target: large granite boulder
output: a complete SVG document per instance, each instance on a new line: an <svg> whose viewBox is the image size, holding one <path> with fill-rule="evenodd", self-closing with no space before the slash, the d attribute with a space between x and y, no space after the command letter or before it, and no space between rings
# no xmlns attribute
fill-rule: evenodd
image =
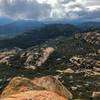
<svg viewBox="0 0 100 100"><path fill-rule="evenodd" d="M72 94L63 86L61 82L52 76L43 76L45 77L37 78L31 80L27 78L21 77L17 77L13 78L5 88L1 95L1 98L8 98L6 99L1 99L4 100L16 100L14 99L8 99L14 96L17 100L18 97L18 100L25 100L23 99L19 99L19 97L20 97L24 98L23 97L26 93L26 97L35 97L35 93L37 96L37 94L41 96L39 97L44 96L42 97L46 98L47 95L47 99L35 99L36 100L63 100L72 99ZM61 97L63 99L60 99ZM59 99L57 99L58 97ZM30 95L32 96L29 96Z"/></svg>
<svg viewBox="0 0 100 100"><path fill-rule="evenodd" d="M53 92L47 91L26 91L28 92L23 92L18 94L12 95L11 95L6 98L0 99L3 100L67 100L67 99L61 96L60 96L57 94Z"/></svg>
<svg viewBox="0 0 100 100"><path fill-rule="evenodd" d="M43 77L34 79L32 82L35 84L38 84L36 85L44 88L49 91L52 91L58 94L67 98L72 99L72 94L67 90L69 89L65 88L63 84L57 79L52 76L47 76L45 77L46 76Z"/></svg>

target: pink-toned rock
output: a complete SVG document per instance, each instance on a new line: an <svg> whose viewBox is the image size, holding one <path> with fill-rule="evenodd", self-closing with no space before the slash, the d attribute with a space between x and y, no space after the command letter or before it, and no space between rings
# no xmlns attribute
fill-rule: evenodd
<svg viewBox="0 0 100 100"><path fill-rule="evenodd" d="M54 51L54 48L50 47L43 49L43 51L41 52L43 52L41 57L36 61L36 66L40 66L45 63L45 62L48 58Z"/></svg>
<svg viewBox="0 0 100 100"><path fill-rule="evenodd" d="M1 100L69 100L64 98L65 97L60 96L57 94L53 92L47 91L26 91L28 92L24 92L22 93L9 96L6 98L4 98L0 99Z"/></svg>

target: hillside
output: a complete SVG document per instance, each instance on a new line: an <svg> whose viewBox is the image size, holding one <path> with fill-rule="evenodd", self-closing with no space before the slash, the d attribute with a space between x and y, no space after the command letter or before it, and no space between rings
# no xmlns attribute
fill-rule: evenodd
<svg viewBox="0 0 100 100"><path fill-rule="evenodd" d="M99 78L100 72L100 31L94 31L90 32L84 33L79 33L69 36L69 37L57 35L59 36L55 38L52 38L40 44L24 49L17 48L11 49L6 49L1 51L0 54L0 63L1 69L0 78L2 81L0 82L1 86L1 93L4 89L4 88L12 78L17 76L24 77L22 76L32 79L39 77L41 78L46 76L51 75L57 78L72 94L74 99L91 100L91 98L94 98L94 94L99 93L100 88L99 85L100 76ZM41 82L44 82L44 84L47 84L46 81L41 80ZM50 85L45 85L47 89L47 91ZM60 83L57 80L56 84ZM54 84L52 88L54 89L55 86ZM47 29L46 31L47 33L49 29ZM35 83L39 84L38 81ZM51 28L50 26L50 30L52 31ZM67 95L69 98L68 94Z"/></svg>
<svg viewBox="0 0 100 100"><path fill-rule="evenodd" d="M13 38L11 38L0 40L0 49L7 48L11 48L16 47L25 48L30 47L35 45L40 44L48 40L49 39L55 38L61 36L70 36L74 34L79 32L80 31L79 28L75 27L74 25L66 24L49 24L51 25L46 25L46 26L41 28L35 29L25 32L21 33L21 35L19 35Z"/></svg>
<svg viewBox="0 0 100 100"><path fill-rule="evenodd" d="M100 29L100 22L92 21L85 21L87 22L82 22L78 25L80 29L82 29L84 31L90 31L91 30L92 31L98 29Z"/></svg>
<svg viewBox="0 0 100 100"><path fill-rule="evenodd" d="M3 38L7 38L10 37L8 38L14 37L22 33L23 32L30 31L28 30L39 28L44 26L45 25L41 22L32 20L17 20L15 21L10 22L12 23L8 22L10 23L3 25L0 26L0 39L1 37Z"/></svg>

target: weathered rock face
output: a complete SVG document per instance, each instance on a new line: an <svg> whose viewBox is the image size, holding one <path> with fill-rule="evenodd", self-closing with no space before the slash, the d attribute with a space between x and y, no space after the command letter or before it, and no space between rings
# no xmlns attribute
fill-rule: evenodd
<svg viewBox="0 0 100 100"><path fill-rule="evenodd" d="M57 94L53 92L47 91L26 91L28 92L24 92L19 94L12 95L6 98L0 100L68 100L64 98L65 97L60 96Z"/></svg>
<svg viewBox="0 0 100 100"><path fill-rule="evenodd" d="M15 55L11 54L3 53L1 51L0 56L0 63L4 63L8 64L9 63L9 59Z"/></svg>
<svg viewBox="0 0 100 100"><path fill-rule="evenodd" d="M52 76L47 76L45 77L37 78L32 80L25 78L21 77L17 77L13 78L4 90L1 95L1 98L7 98L5 99L0 99L3 100L10 100L9 97L10 98L15 97L17 99L18 97L18 100L24 100L24 96L25 95L26 97L25 98L30 97L35 98L36 96L36 99L34 100L67 100L67 98L70 99L72 99L72 95L62 84L62 83ZM42 99L40 98L44 97L44 99ZM14 99L10 99L12 100L16 100ZM21 99L19 98L23 98L23 99ZM40 99L37 98L39 97ZM48 99L45 99L46 98Z"/></svg>
<svg viewBox="0 0 100 100"><path fill-rule="evenodd" d="M31 68L31 69L35 69L32 67L33 65L34 67L41 67L43 63L44 64L48 59L50 55L54 52L54 48L51 47L43 48L43 50L41 50L41 52L34 52L34 51L30 51L28 53L26 53L26 60L24 64L26 65L26 68ZM34 62L34 63L33 62ZM31 67L30 66L31 66Z"/></svg>
<svg viewBox="0 0 100 100"><path fill-rule="evenodd" d="M49 91L52 91L58 94L67 98L72 99L72 94L64 87L60 81L55 78L51 76L45 76L47 77L38 78L32 81L34 84L38 84L36 85L44 88Z"/></svg>
<svg viewBox="0 0 100 100"><path fill-rule="evenodd" d="M23 92L30 90L42 90L43 88L35 85L35 84L32 83L30 79L20 77L16 77L14 78L13 78L4 90L1 95L1 97L6 97L10 95L18 93Z"/></svg>
<svg viewBox="0 0 100 100"><path fill-rule="evenodd" d="M0 64L3 63L9 64L9 62L10 58L14 56L17 52L21 51L22 50L18 48L14 48L16 49L8 50L0 51Z"/></svg>
<svg viewBox="0 0 100 100"><path fill-rule="evenodd" d="M11 56L4 55L0 55L0 63L8 63L8 60Z"/></svg>
<svg viewBox="0 0 100 100"><path fill-rule="evenodd" d="M41 67L48 59L50 55L54 52L54 48L50 47L44 48L37 50L37 48L32 47L31 49L21 50L17 49L19 50L16 50L17 48L13 50L10 51L0 52L0 64L5 63L10 66L13 66L18 67L23 66L24 68L31 69L36 69L37 67Z"/></svg>
<svg viewBox="0 0 100 100"><path fill-rule="evenodd" d="M50 47L49 47L45 49L44 48L42 55L36 62L36 66L41 66L44 62L45 64L45 62L48 58L54 51L54 48Z"/></svg>

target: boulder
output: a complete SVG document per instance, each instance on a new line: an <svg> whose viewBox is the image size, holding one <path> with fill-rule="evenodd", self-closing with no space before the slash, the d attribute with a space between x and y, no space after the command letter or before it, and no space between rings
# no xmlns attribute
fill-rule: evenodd
<svg viewBox="0 0 100 100"><path fill-rule="evenodd" d="M74 86L73 86L70 88L74 91L76 91L78 88Z"/></svg>
<svg viewBox="0 0 100 100"><path fill-rule="evenodd" d="M43 88L35 85L35 84L32 83L30 79L21 77L16 77L12 79L7 86L7 88L6 86L3 92L2 91L1 97L6 97L10 95L18 93L23 92L30 90L42 90Z"/></svg>
<svg viewBox="0 0 100 100"><path fill-rule="evenodd" d="M75 73L73 72L75 71L70 68L69 68L65 70L64 69L64 73L71 74Z"/></svg>
<svg viewBox="0 0 100 100"><path fill-rule="evenodd" d="M53 92L47 91L26 91L28 92L23 92L18 94L12 95L6 98L0 99L1 100L69 100L64 98L65 97L60 96L57 94Z"/></svg>
<svg viewBox="0 0 100 100"><path fill-rule="evenodd" d="M96 66L100 68L100 61L97 61L95 65Z"/></svg>
<svg viewBox="0 0 100 100"><path fill-rule="evenodd" d="M100 68L94 67L93 66L93 70L97 72L100 72Z"/></svg>
<svg viewBox="0 0 100 100"><path fill-rule="evenodd" d="M24 68L29 69L36 70L36 66L32 65L29 65Z"/></svg>
<svg viewBox="0 0 100 100"><path fill-rule="evenodd" d="M100 49L97 50L98 54L100 54Z"/></svg>
<svg viewBox="0 0 100 100"><path fill-rule="evenodd" d="M100 100L100 92L93 92L92 95L93 100Z"/></svg>
<svg viewBox="0 0 100 100"><path fill-rule="evenodd" d="M32 81L32 82L38 86L45 88L46 90L54 92L69 99L72 99L73 96L72 95L67 88L65 88L63 84L58 80L52 76L47 76L45 77L37 78Z"/></svg>
<svg viewBox="0 0 100 100"><path fill-rule="evenodd" d="M48 93L48 95L50 91L50 93L54 93L52 95L55 93L57 95L58 93L58 95L67 99L68 97L68 99L72 99L72 94L63 86L61 82L52 76L45 76L47 77L36 78L32 80L28 79L29 78L20 77L16 77L12 79L4 90L1 95L1 98L5 98L11 96L12 95L18 96L14 94L19 94L21 97L21 93L24 95L25 92L28 91L32 91L32 92L34 95L34 91L38 91L36 92L35 93L39 93L37 92L41 93L39 91L48 91ZM64 100L62 99L43 99L46 100ZM43 95L45 95L46 97L45 92L43 92L42 96ZM35 99L38 100L43 100L41 99ZM23 99L18 99L21 100L25 100ZM7 99L3 99L5 100ZM9 100L8 98L7 100Z"/></svg>

